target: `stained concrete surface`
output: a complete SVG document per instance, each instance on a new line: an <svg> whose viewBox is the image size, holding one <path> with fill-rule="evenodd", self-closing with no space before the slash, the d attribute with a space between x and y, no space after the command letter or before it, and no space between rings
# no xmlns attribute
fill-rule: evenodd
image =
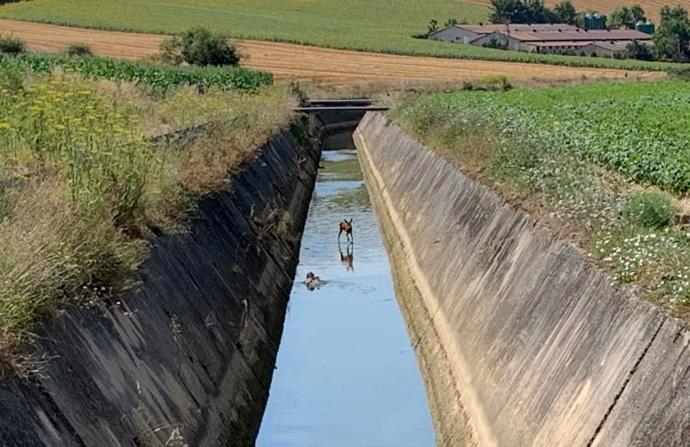
<svg viewBox="0 0 690 447"><path fill-rule="evenodd" d="M473 439L480 445L523 446L583 446L593 444L605 446L690 446L690 430L688 382L688 334L679 323L651 305L613 285L610 277L592 266L582 252L538 229L530 217L511 208L495 193L463 175L461 171L408 136L379 113L369 113L354 135L372 189L390 217L393 229L390 237L402 246L400 250L425 310L417 323L428 328L423 334L441 348L450 370L439 364L435 369L452 381L470 422Z"/></svg>
<svg viewBox="0 0 690 447"><path fill-rule="evenodd" d="M299 250L299 243L318 162L319 148L304 148L286 131L267 144L231 181L231 189L202 198L187 235L155 238L150 256L132 278L134 285L107 304L89 308L74 307L39 326L35 356L40 361L41 373L28 380L13 379L0 385L0 446L252 446L265 405Z"/></svg>

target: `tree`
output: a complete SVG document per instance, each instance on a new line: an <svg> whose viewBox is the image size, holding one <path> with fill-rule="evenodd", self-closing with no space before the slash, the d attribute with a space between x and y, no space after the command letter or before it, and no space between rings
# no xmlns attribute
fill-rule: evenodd
<svg viewBox="0 0 690 447"><path fill-rule="evenodd" d="M185 61L190 64L205 66L212 65L216 66L231 65L237 65L239 62L239 57L234 47L230 45L223 37L213 34L209 31L203 28L195 28L184 33L180 37L182 47L181 54Z"/></svg>
<svg viewBox="0 0 690 447"><path fill-rule="evenodd" d="M641 6L640 4L634 4L629 8L633 17L635 23L639 21L646 21L646 15L644 10Z"/></svg>
<svg viewBox="0 0 690 447"><path fill-rule="evenodd" d="M184 62L191 65L198 65L205 66L212 65L216 66L231 65L238 65L240 58L234 47L227 42L225 38L213 34L209 31L203 28L195 28L186 32L163 41L160 46L160 50L158 56L163 63L178 65Z"/></svg>
<svg viewBox="0 0 690 447"><path fill-rule="evenodd" d="M525 23L526 17L526 9L521 0L491 0L492 11L490 15L490 21L493 23Z"/></svg>
<svg viewBox="0 0 690 447"><path fill-rule="evenodd" d="M438 21L435 19L431 19L428 24L427 27L427 36L437 31L438 29Z"/></svg>
<svg viewBox="0 0 690 447"><path fill-rule="evenodd" d="M555 22L562 23L570 24L572 25L576 24L577 18L577 12L571 0L563 0L554 6L553 11Z"/></svg>
<svg viewBox="0 0 690 447"><path fill-rule="evenodd" d="M687 10L680 6L672 7L664 6L661 10L661 22L654 35L654 52L658 59L669 59L675 61L686 61L690 52L689 50L690 40L690 23Z"/></svg>
<svg viewBox="0 0 690 447"><path fill-rule="evenodd" d="M543 0L491 0L492 8L490 19L492 23L513 23L517 24L532 23L551 23L559 21L557 15L552 11L546 7ZM569 0L563 0L563 3L568 3L573 10L572 16L575 16L574 9ZM568 13L566 15L570 16L572 14ZM572 18L568 21L573 22Z"/></svg>
<svg viewBox="0 0 690 447"><path fill-rule="evenodd" d="M629 58L641 60L645 60L649 61L654 60L654 55L652 51L649 46L645 44L638 41L633 41L627 45L626 50L626 57Z"/></svg>
<svg viewBox="0 0 690 447"><path fill-rule="evenodd" d="M453 26L458 24L458 23L457 19L451 18L450 18L445 22L444 27L446 27Z"/></svg>
<svg viewBox="0 0 690 447"><path fill-rule="evenodd" d="M524 18L526 23L544 23L553 22L553 13L549 9L545 7L543 0L524 0L525 16Z"/></svg>
<svg viewBox="0 0 690 447"><path fill-rule="evenodd" d="M632 7L623 6L615 9L612 13L609 19L609 26L614 29L623 28L634 29L636 23L641 20L645 21L645 13L642 7L638 4L634 4Z"/></svg>

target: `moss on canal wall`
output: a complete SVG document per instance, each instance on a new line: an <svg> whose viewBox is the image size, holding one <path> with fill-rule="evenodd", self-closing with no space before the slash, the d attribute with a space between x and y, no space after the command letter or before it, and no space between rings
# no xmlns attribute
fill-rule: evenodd
<svg viewBox="0 0 690 447"><path fill-rule="evenodd" d="M453 426L464 424L463 410L470 422L472 442L482 445L521 446L611 446L650 445L681 446L690 444L690 418L687 409L690 404L690 336L678 322L650 304L611 284L611 278L591 266L586 257L571 245L553 239L528 216L511 208L495 193L463 175L458 169L387 123L382 113L367 114L355 135L364 170L391 253L403 305L424 372L441 445L456 445Z"/></svg>
<svg viewBox="0 0 690 447"><path fill-rule="evenodd" d="M299 250L299 245L318 165L319 149L300 145L289 132L282 132L232 178L231 189L209 195L200 201L188 235L156 238L149 258L132 278L132 286L106 306L72 308L39 326L34 355L36 371L28 380L12 379L0 385L0 444L4 446L183 446L253 445L266 402Z"/></svg>

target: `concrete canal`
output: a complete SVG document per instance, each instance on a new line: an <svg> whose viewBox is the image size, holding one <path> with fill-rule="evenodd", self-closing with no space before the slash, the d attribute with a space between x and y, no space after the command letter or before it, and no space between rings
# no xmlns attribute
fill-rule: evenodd
<svg viewBox="0 0 690 447"><path fill-rule="evenodd" d="M269 400L257 443L261 447L377 447L434 446L434 432L422 381L415 358L395 296L389 263L359 166L355 151L324 151L322 163L305 228L299 264L291 296ZM338 223L345 218L353 218L354 244L348 244L344 235L338 244ZM310 270L326 282L319 290L309 291L303 282Z"/></svg>

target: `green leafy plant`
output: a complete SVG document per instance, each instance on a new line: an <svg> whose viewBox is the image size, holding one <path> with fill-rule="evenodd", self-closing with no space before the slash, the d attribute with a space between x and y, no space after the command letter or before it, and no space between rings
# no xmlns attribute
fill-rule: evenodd
<svg viewBox="0 0 690 447"><path fill-rule="evenodd" d="M623 210L622 215L625 221L630 224L650 228L662 228L670 225L674 216L678 211L678 207L674 198L671 194L661 191L642 191L631 194L626 206Z"/></svg>
<svg viewBox="0 0 690 447"><path fill-rule="evenodd" d="M0 35L0 52L8 54L18 54L23 53L26 51L24 42L20 39L12 36L4 36Z"/></svg>

